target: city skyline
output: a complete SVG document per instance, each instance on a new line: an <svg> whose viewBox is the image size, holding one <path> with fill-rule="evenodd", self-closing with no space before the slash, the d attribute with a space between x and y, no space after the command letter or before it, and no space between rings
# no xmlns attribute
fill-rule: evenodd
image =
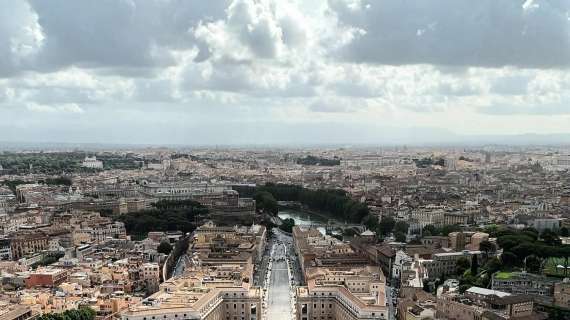
<svg viewBox="0 0 570 320"><path fill-rule="evenodd" d="M570 3L563 1L446 1L424 4L391 0L380 2L366 0L274 1L229 0L208 2L176 1L73 2L9 1L2 5L0 32L0 101L2 141L208 145L403 144L522 143L531 134L528 144L555 144L570 140L570 79L567 69L570 64Z"/></svg>

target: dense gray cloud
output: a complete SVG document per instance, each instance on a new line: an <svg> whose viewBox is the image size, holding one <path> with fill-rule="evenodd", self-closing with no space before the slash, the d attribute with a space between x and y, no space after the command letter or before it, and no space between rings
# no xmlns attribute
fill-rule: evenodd
<svg viewBox="0 0 570 320"><path fill-rule="evenodd" d="M6 8L0 8L0 78L14 75L27 65L37 51L40 44L40 33L37 27L36 18L27 2L18 0L7 0L0 4Z"/></svg>
<svg viewBox="0 0 570 320"><path fill-rule="evenodd" d="M14 10L0 10L4 16L0 24L0 53L5 53L15 37L23 37L32 32L41 33L41 42L35 44L35 52L23 63L17 63L18 57L15 51L5 55L8 59L0 63L0 75L25 70L54 71L71 66L91 68L114 68L119 71L135 67L153 68L166 66L175 64L172 50L184 50L194 47L196 42L191 31L200 21L210 21L224 17L229 1L142 0L111 0L91 1L83 0L73 1L57 0L48 2L32 0L28 2L11 0L8 6ZM24 44L34 39L19 39Z"/></svg>
<svg viewBox="0 0 570 320"><path fill-rule="evenodd" d="M353 39L345 46L335 53L347 61L396 65L413 64L427 64L461 66L475 66L492 67L511 66L539 68L566 67L570 65L570 2L565 0L476 0L405 1L399 0L329 0L332 12L336 14L340 25L353 30Z"/></svg>

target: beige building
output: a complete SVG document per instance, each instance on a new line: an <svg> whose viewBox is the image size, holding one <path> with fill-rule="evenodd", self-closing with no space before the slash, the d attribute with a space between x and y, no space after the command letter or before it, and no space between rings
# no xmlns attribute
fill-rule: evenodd
<svg viewBox="0 0 570 320"><path fill-rule="evenodd" d="M556 283L554 286L554 304L558 306L566 308L570 308L570 282L568 278L565 278L563 282Z"/></svg>
<svg viewBox="0 0 570 320"><path fill-rule="evenodd" d="M359 269L343 270L332 270L321 268L310 268L306 274L308 278L306 286L297 288L297 320L329 320L336 319L340 320L359 319L388 319L388 309L385 299L385 279L380 268L371 266Z"/></svg>
<svg viewBox="0 0 570 320"><path fill-rule="evenodd" d="M262 289L252 286L254 263L260 257L265 245L265 227L256 225L245 227L240 226L230 227L223 227L217 226L212 223L208 223L197 228L189 247L190 263L182 276L172 278L161 284L158 291L138 304L130 307L121 313L121 320L174 320L197 319L226 320L257 320L262 318ZM142 264L141 277L158 275L158 269L148 264Z"/></svg>
<svg viewBox="0 0 570 320"><path fill-rule="evenodd" d="M489 241L489 234L481 232L462 232L453 232L448 235L450 248L458 251L467 249L468 250L479 250L480 243L484 241Z"/></svg>
<svg viewBox="0 0 570 320"><path fill-rule="evenodd" d="M30 307L26 306L13 304L6 302L1 301L0 304L0 319L5 320L27 320L33 318L33 313Z"/></svg>
<svg viewBox="0 0 570 320"><path fill-rule="evenodd" d="M388 309L385 290L386 280L381 268L377 266L371 266L367 257L353 250L351 246L334 238L321 234L317 229L294 227L293 234L296 254L298 255L307 285L297 288L296 314L297 320L329 320L368 319L388 319Z"/></svg>
<svg viewBox="0 0 570 320"><path fill-rule="evenodd" d="M448 275L455 275L457 266L457 261L462 258L465 258L471 261L473 255L477 255L479 259L481 255L481 251L472 251L464 250L459 252L454 252L438 253L433 255L433 259L429 260L422 260L421 262L424 266L427 273L427 278L433 279Z"/></svg>
<svg viewBox="0 0 570 320"><path fill-rule="evenodd" d="M45 250L47 250L49 246L49 238L44 233L40 232L31 232L29 233L19 233L14 235L11 240L12 259L17 260L27 255Z"/></svg>
<svg viewBox="0 0 570 320"><path fill-rule="evenodd" d="M444 294L437 299L437 317L444 319L467 320L482 320L486 319L493 320L499 319L503 320L512 319L543 319L542 315L533 312L533 299L526 295L512 295L508 293L499 291L476 287L472 287L466 291L465 295L461 295L454 293L448 294Z"/></svg>
<svg viewBox="0 0 570 320"><path fill-rule="evenodd" d="M209 255L211 260L215 260L215 255L211 252L225 252L229 255L237 255L244 253L251 255L252 262L256 262L261 259L266 243L266 228L260 225L227 227L225 226L218 226L211 222L206 223L195 230L191 245L191 251Z"/></svg>
<svg viewBox="0 0 570 320"><path fill-rule="evenodd" d="M140 304L130 307L121 313L121 320L172 320L195 319L224 320L254 320L261 319L262 297L260 288L251 287L243 278L237 278L233 275L225 276L215 272L216 268L197 268L193 270L189 270L182 276L171 279L160 285L160 290L156 293L145 299Z"/></svg>

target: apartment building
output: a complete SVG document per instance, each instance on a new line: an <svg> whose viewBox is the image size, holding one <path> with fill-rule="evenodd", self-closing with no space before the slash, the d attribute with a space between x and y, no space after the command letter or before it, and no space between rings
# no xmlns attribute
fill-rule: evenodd
<svg viewBox="0 0 570 320"><path fill-rule="evenodd" d="M26 232L24 233L19 233L11 235L11 249L12 259L17 260L27 255L49 249L49 237L41 232Z"/></svg>
<svg viewBox="0 0 570 320"><path fill-rule="evenodd" d="M471 261L473 255L480 257L482 253L479 251L474 251L465 250L457 252L452 252L438 253L434 254L432 260L423 260L422 262L424 266L427 273L427 276L431 279L439 278L443 276L452 275L456 273L457 261L462 258L465 258Z"/></svg>
<svg viewBox="0 0 570 320"><path fill-rule="evenodd" d="M445 206L429 205L424 207L413 210L410 215L410 219L417 221L422 228L428 225L441 226L444 224Z"/></svg>
<svg viewBox="0 0 570 320"><path fill-rule="evenodd" d="M130 307L121 313L121 320L177 320L190 319L225 320L256 320L261 319L262 297L260 288L251 287L245 276L237 277L233 274L226 276L216 272L217 267L202 268L197 266L194 270L188 270L183 276L172 278L160 285L159 291L145 299L139 304Z"/></svg>
<svg viewBox="0 0 570 320"><path fill-rule="evenodd" d="M521 294L533 296L533 297L545 302L552 302L554 293L554 286L558 279L550 278L545 276L523 272L499 272L494 274L492 278L491 289L502 291L514 294Z"/></svg>
<svg viewBox="0 0 570 320"><path fill-rule="evenodd" d="M0 319L5 320L24 320L33 319L34 315L31 308L28 306L18 305L7 302L1 301L0 304Z"/></svg>
<svg viewBox="0 0 570 320"><path fill-rule="evenodd" d="M295 250L299 258L306 282L306 286L298 287L296 292L297 298L297 320L368 319L388 319L388 309L385 290L386 279L380 266L372 266L368 257L351 246L332 237L321 234L318 230L311 228L306 228L295 226L293 232Z"/></svg>
<svg viewBox="0 0 570 320"><path fill-rule="evenodd" d="M462 231L460 232L453 232L448 235L449 241L449 247L457 251L466 250L464 249L473 250L479 250L480 243L489 239L489 234L481 232L470 232Z"/></svg>
<svg viewBox="0 0 570 320"><path fill-rule="evenodd" d="M7 238L0 238L0 260L12 260L11 240Z"/></svg>
<svg viewBox="0 0 570 320"><path fill-rule="evenodd" d="M388 319L388 309L385 299L385 279L379 267L369 267L346 270L332 270L325 268L311 268L306 272L307 286L297 288L297 320L323 320L340 319L344 320L359 319Z"/></svg>
<svg viewBox="0 0 570 320"><path fill-rule="evenodd" d="M544 315L538 314L533 312L533 301L531 297L524 295L511 295L507 293L475 287L471 287L464 296L456 293L450 294L445 294L439 297L437 301L437 317L444 319L467 320L497 320L520 319L545 319Z"/></svg>
<svg viewBox="0 0 570 320"><path fill-rule="evenodd" d="M566 308L570 308L570 282L568 278L566 278L561 282L555 283L554 288L554 304L558 306Z"/></svg>
<svg viewBox="0 0 570 320"><path fill-rule="evenodd" d="M82 219L79 223L75 225L74 236L83 239L88 239L88 243L104 243L108 238L122 239L126 238L126 230L123 222L113 222L112 219L104 217L100 217L99 214L91 214L91 215Z"/></svg>
<svg viewBox="0 0 570 320"><path fill-rule="evenodd" d="M66 270L57 268L40 268L28 274L30 275L26 280L26 288L41 287L48 287L52 288L56 287L68 279L68 273Z"/></svg>

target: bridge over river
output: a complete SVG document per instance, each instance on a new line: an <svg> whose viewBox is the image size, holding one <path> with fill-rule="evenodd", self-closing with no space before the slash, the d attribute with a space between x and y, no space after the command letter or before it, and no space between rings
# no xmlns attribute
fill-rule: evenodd
<svg viewBox="0 0 570 320"><path fill-rule="evenodd" d="M342 230L352 228L354 228L362 232L366 229L364 226L360 224L348 223L339 221L335 219L329 219L321 215L316 214L312 214L304 211L288 208L282 208L278 214L279 218L284 219L290 218L294 220L296 225L306 226L310 226L322 230L329 232L335 230Z"/></svg>

